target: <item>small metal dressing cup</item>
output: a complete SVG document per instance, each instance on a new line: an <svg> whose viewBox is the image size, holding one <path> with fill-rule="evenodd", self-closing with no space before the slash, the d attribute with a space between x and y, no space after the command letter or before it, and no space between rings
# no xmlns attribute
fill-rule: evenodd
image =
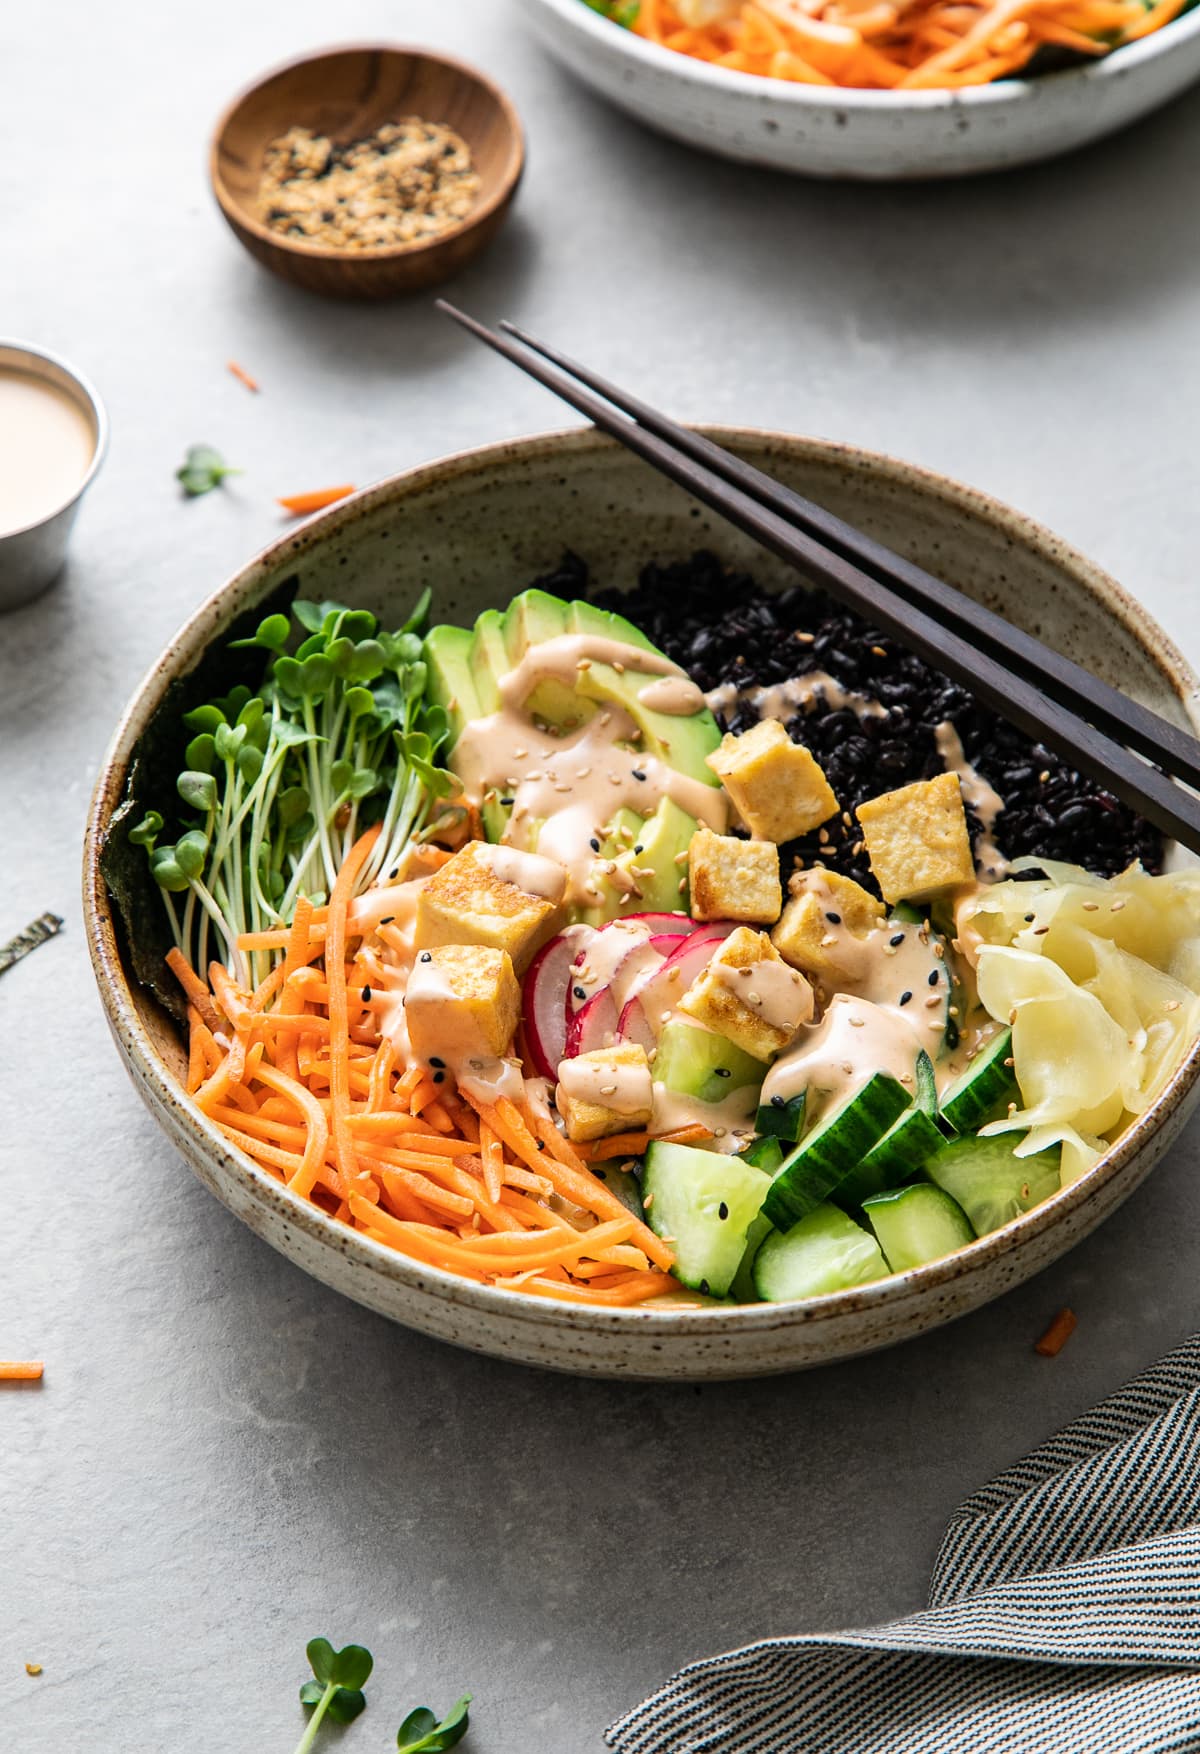
<svg viewBox="0 0 1200 1754"><path fill-rule="evenodd" d="M58 356L26 343L0 338L0 375L11 370L45 381L67 395L83 414L93 430L93 451L87 470L69 498L49 514L28 525L11 531L0 531L0 612L12 609L36 597L54 581L66 561L68 540L82 497L96 475L108 445L108 422L104 407L90 383Z"/></svg>

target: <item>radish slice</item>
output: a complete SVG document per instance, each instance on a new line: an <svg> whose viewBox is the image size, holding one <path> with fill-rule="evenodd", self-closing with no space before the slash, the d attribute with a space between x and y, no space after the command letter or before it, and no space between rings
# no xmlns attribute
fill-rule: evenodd
<svg viewBox="0 0 1200 1754"><path fill-rule="evenodd" d="M645 1008L640 997L633 997L622 1010L619 1021L619 1034L622 1040L641 1046L649 1056L657 1047L657 1038Z"/></svg>
<svg viewBox="0 0 1200 1754"><path fill-rule="evenodd" d="M523 1010L528 1046L538 1075L556 1079L558 1063L565 1055L567 1030L566 1001L574 959L585 951L587 942L596 936L593 929L585 925L573 925L548 942L538 954L526 974L523 985Z"/></svg>
<svg viewBox="0 0 1200 1754"><path fill-rule="evenodd" d="M575 959L571 983L566 1001L568 1026L572 1016L597 993L610 985L627 957L649 941L651 935L648 927L639 922L622 919L610 922L593 932L591 940Z"/></svg>
<svg viewBox="0 0 1200 1754"><path fill-rule="evenodd" d="M733 933L741 922L733 921L715 921L699 925L689 941L698 939L702 942L713 941L722 941Z"/></svg>
<svg viewBox="0 0 1200 1754"><path fill-rule="evenodd" d="M618 1013L609 989L605 988L588 1001L572 1018L567 1028L563 1058L573 1058L581 1054L612 1046L617 1037Z"/></svg>
<svg viewBox="0 0 1200 1754"><path fill-rule="evenodd" d="M665 1019L695 980L704 970L733 926L719 934L703 935L698 932L687 937L661 967L638 991L636 996L651 1034L657 1039Z"/></svg>
<svg viewBox="0 0 1200 1754"><path fill-rule="evenodd" d="M644 924L653 935L688 935L697 929L697 923L685 914L657 912L647 912L622 916L625 921Z"/></svg>

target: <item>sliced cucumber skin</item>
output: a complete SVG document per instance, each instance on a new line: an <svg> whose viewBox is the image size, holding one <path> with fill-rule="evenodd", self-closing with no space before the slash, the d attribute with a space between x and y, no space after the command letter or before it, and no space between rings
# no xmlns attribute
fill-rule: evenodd
<svg viewBox="0 0 1200 1754"><path fill-rule="evenodd" d="M899 1082L888 1073L874 1073L864 1086L829 1116L820 1121L788 1157L772 1182L762 1209L779 1231L787 1230L821 1204L872 1149L912 1100Z"/></svg>
<svg viewBox="0 0 1200 1754"><path fill-rule="evenodd" d="M929 1055L923 1048L918 1050L915 1071L915 1104L932 1119L936 1119L939 1111L939 1104L934 1067Z"/></svg>
<svg viewBox="0 0 1200 1754"><path fill-rule="evenodd" d="M673 1091L710 1103L718 1103L735 1090L762 1083L766 1068L725 1038L696 1024L671 1018L663 1028L653 1066L654 1079Z"/></svg>
<svg viewBox="0 0 1200 1754"><path fill-rule="evenodd" d="M757 1255L766 1237L776 1233L769 1219L761 1213L750 1224L742 1257L729 1290L730 1298L737 1303L748 1303L760 1301L754 1282L754 1266Z"/></svg>
<svg viewBox="0 0 1200 1754"><path fill-rule="evenodd" d="M770 1184L770 1176L744 1159L654 1140L648 1148L644 1164L642 1191L646 1221L656 1234L668 1241L676 1254L672 1272L685 1286L720 1298L727 1293L745 1253L747 1232L760 1211L762 1199Z"/></svg>
<svg viewBox="0 0 1200 1754"><path fill-rule="evenodd" d="M616 1196L632 1215L641 1221L645 1220L641 1184L636 1175L623 1169L616 1162L603 1162L590 1165L591 1173L603 1182Z"/></svg>
<svg viewBox="0 0 1200 1754"><path fill-rule="evenodd" d="M1008 1103L1020 1094L1013 1069L1003 1062L1011 1057L1011 1030L1007 1028L990 1041L963 1074L942 1094L939 1112L952 1129L961 1136L973 1134L990 1120L998 1118L1005 1112Z"/></svg>
<svg viewBox="0 0 1200 1754"><path fill-rule="evenodd" d="M821 1204L786 1232L775 1231L762 1242L753 1264L753 1283L760 1299L771 1302L806 1299L858 1286L887 1276L887 1263L873 1234L859 1226L836 1206Z"/></svg>
<svg viewBox="0 0 1200 1754"><path fill-rule="evenodd" d="M945 1145L945 1136L923 1108L914 1103L838 1185L832 1196L837 1204L847 1211L852 1211L870 1198L901 1186L921 1173L923 1165Z"/></svg>
<svg viewBox="0 0 1200 1754"><path fill-rule="evenodd" d="M756 1118L756 1130L761 1135L772 1135L789 1144L795 1144L802 1134L807 1092L802 1092L785 1102L770 1102L759 1106Z"/></svg>
<svg viewBox="0 0 1200 1754"><path fill-rule="evenodd" d="M779 1139L772 1135L766 1135L756 1139L739 1153L740 1158L773 1176L781 1166L784 1158L784 1146Z"/></svg>
<svg viewBox="0 0 1200 1754"><path fill-rule="evenodd" d="M975 1232L963 1209L945 1190L929 1181L875 1195L863 1203L863 1210L892 1272L903 1272L949 1255L975 1239Z"/></svg>
<svg viewBox="0 0 1200 1754"><path fill-rule="evenodd" d="M978 1237L988 1234L1034 1207L1059 1189L1061 1150L1057 1148L1023 1158L1014 1157L1010 1134L986 1138L970 1137L949 1141L924 1165L924 1175L953 1198L964 1211Z"/></svg>

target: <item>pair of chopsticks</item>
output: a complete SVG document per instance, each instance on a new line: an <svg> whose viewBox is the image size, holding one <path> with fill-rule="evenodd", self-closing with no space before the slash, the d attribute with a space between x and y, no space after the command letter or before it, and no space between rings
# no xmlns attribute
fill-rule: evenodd
<svg viewBox="0 0 1200 1754"><path fill-rule="evenodd" d="M1183 731L952 587L782 484L508 322L494 331L441 299L437 308L589 418L593 423L876 626L964 687L1031 738L1045 744L1178 842L1200 853L1200 800L1176 781L1200 787L1200 743Z"/></svg>

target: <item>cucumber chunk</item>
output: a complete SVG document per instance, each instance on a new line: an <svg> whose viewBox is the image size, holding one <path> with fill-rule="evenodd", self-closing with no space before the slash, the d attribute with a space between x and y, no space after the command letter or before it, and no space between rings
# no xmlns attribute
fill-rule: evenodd
<svg viewBox="0 0 1200 1754"><path fill-rule="evenodd" d="M769 1302L805 1299L854 1287L886 1276L888 1267L875 1237L834 1206L823 1203L787 1231L770 1234L758 1249L753 1268L754 1285L759 1297Z"/></svg>
<svg viewBox="0 0 1200 1754"><path fill-rule="evenodd" d="M759 1295L754 1284L754 1266L757 1255L765 1239L774 1233L774 1228L766 1217L761 1213L752 1222L748 1230L743 1254L729 1291L730 1299L737 1303L749 1303L759 1301Z"/></svg>
<svg viewBox="0 0 1200 1754"><path fill-rule="evenodd" d="M911 1102L900 1081L886 1073L874 1073L862 1088L817 1124L786 1159L770 1187L762 1209L778 1230L787 1230L824 1201L867 1154Z"/></svg>
<svg viewBox="0 0 1200 1754"><path fill-rule="evenodd" d="M933 1061L923 1048L918 1050L915 1069L915 1104L931 1119L936 1119L939 1111L939 1103Z"/></svg>
<svg viewBox="0 0 1200 1754"><path fill-rule="evenodd" d="M946 1142L944 1135L926 1111L914 1102L879 1141L837 1186L832 1195L838 1205L849 1211L873 1197L898 1187L917 1176L929 1158L935 1155Z"/></svg>
<svg viewBox="0 0 1200 1754"><path fill-rule="evenodd" d="M641 1220L645 1219L642 1197L641 1183L635 1174L624 1169L617 1162L599 1162L589 1165L590 1172L610 1189L633 1216Z"/></svg>
<svg viewBox="0 0 1200 1754"><path fill-rule="evenodd" d="M989 1121L1003 1115L1009 1103L1019 1095L1017 1082L1011 1065L1006 1063L1011 1057L1011 1029L1001 1031L982 1048L968 1067L943 1094L940 1105L941 1115L958 1134L971 1135Z"/></svg>
<svg viewBox="0 0 1200 1754"><path fill-rule="evenodd" d="M674 1250L673 1274L684 1284L705 1294L725 1296L745 1252L747 1232L758 1213L771 1178L745 1159L654 1140L646 1152L642 1188L646 1221Z"/></svg>
<svg viewBox="0 0 1200 1754"><path fill-rule="evenodd" d="M959 1138L946 1143L924 1166L924 1174L953 1198L964 1211L977 1236L984 1236L1040 1203L1060 1188L1060 1147L1022 1158L1015 1157L1011 1134L988 1137Z"/></svg>
<svg viewBox="0 0 1200 1754"><path fill-rule="evenodd" d="M782 1165L784 1154L784 1146L774 1135L767 1135L756 1139L738 1154L741 1158L773 1176Z"/></svg>
<svg viewBox="0 0 1200 1754"><path fill-rule="evenodd" d="M662 1029L653 1066L654 1079L673 1091L709 1103L719 1103L737 1089L761 1083L767 1068L724 1037L695 1023L672 1017Z"/></svg>
<svg viewBox="0 0 1200 1754"><path fill-rule="evenodd" d="M782 1097L773 1097L770 1102L762 1105L758 1109L756 1119L756 1131L762 1135L772 1135L792 1145L798 1141L802 1133L807 1092L802 1093L785 1101Z"/></svg>
<svg viewBox="0 0 1200 1754"><path fill-rule="evenodd" d="M975 1234L963 1209L939 1186L925 1182L875 1195L864 1202L863 1212L871 1226L892 1272L901 1272L941 1258L974 1240Z"/></svg>

